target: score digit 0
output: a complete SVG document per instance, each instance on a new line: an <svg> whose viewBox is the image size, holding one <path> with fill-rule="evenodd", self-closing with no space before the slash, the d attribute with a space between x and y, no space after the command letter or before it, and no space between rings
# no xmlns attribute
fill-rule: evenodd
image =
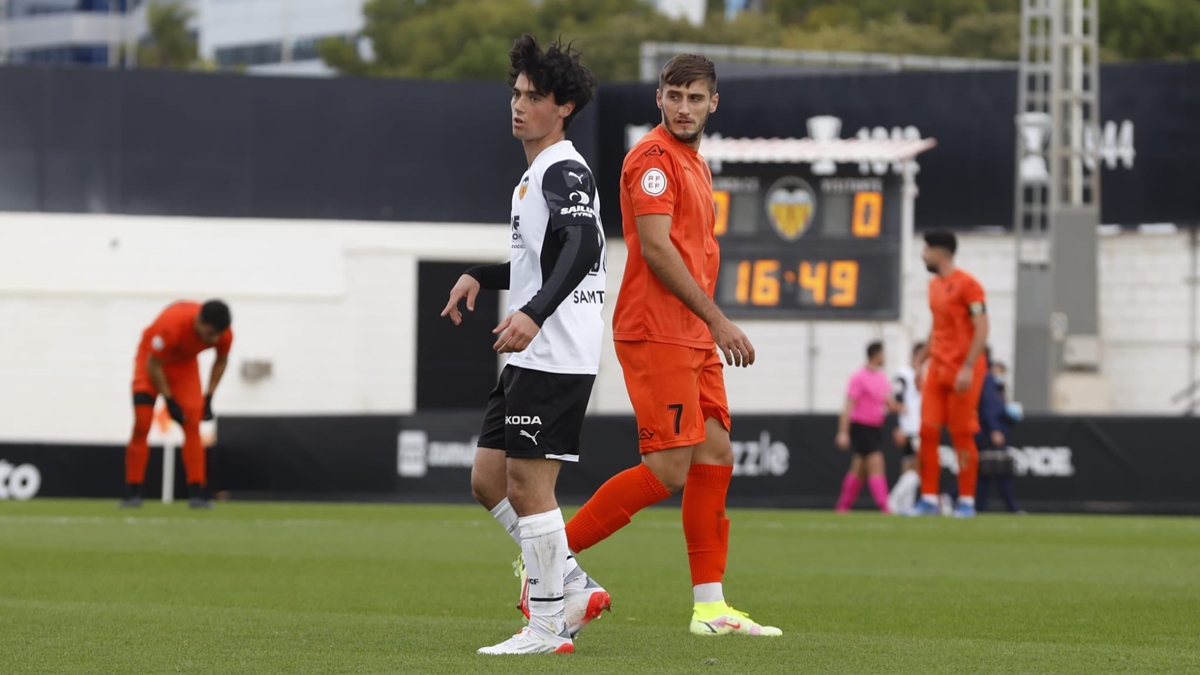
<svg viewBox="0 0 1200 675"><path fill-rule="evenodd" d="M881 220L883 195L878 192L860 192L855 194L853 210L852 231L855 238L874 238L879 236L881 229Z"/></svg>
<svg viewBox="0 0 1200 675"><path fill-rule="evenodd" d="M714 208L715 214L714 235L719 237L727 233L728 229L730 195L729 191L719 190L713 193Z"/></svg>

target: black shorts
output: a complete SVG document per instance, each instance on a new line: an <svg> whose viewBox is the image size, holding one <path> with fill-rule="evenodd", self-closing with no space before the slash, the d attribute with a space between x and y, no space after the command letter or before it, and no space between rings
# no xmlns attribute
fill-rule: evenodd
<svg viewBox="0 0 1200 675"><path fill-rule="evenodd" d="M851 423L849 432L852 450L857 454L866 456L874 452L881 451L882 433L883 428L856 423Z"/></svg>
<svg viewBox="0 0 1200 675"><path fill-rule="evenodd" d="M508 365L502 371L498 384L489 397L478 443L480 447L504 450L507 457L526 458L547 458L573 462L579 460L581 431L594 381L595 375L551 373Z"/></svg>

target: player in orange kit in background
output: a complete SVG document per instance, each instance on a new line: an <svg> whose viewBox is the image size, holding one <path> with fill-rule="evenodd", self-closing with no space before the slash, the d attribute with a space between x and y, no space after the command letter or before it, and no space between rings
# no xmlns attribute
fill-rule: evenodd
<svg viewBox="0 0 1200 675"><path fill-rule="evenodd" d="M919 459L922 498L906 515L939 515L938 503L940 468L938 450L943 426L947 428L958 457L959 502L954 512L955 517L973 517L975 513L974 501L978 470L978 451L973 437L979 430L978 411L980 396L987 370L984 352L989 330L984 289L972 275L956 267L954 260L957 244L955 235L948 231L933 231L924 236L926 244L923 256L927 269L935 275L929 286L929 301L933 316L933 327L925 350L930 361L923 388Z"/></svg>
<svg viewBox="0 0 1200 675"><path fill-rule="evenodd" d="M143 333L136 357L132 389L135 420L131 439L126 451L126 473L127 495L119 506L136 508L142 505L142 492L149 452L147 438L152 422L154 406L158 395L163 395L171 418L182 426L185 439L182 452L189 492L189 505L193 508L212 508L202 492L206 482L206 463L205 450L200 434L200 421L213 419L211 403L213 394L224 373L233 339L230 309L221 300L210 300L202 305L195 302L181 301L168 306ZM215 348L218 353L210 374L207 393L203 394L196 355L209 348Z"/></svg>
<svg viewBox="0 0 1200 675"><path fill-rule="evenodd" d="M730 420L719 349L730 365L747 366L754 362L754 348L741 330L728 320L712 300L719 268L719 246L714 236L715 214L711 172L698 151L705 123L717 106L715 65L703 56L683 55L671 59L661 70L657 102L663 122L629 150L622 169L620 199L628 258L613 319L614 342L637 420L642 462L608 480L566 525L569 547L576 552L589 548L627 524L636 512L683 489L682 517L694 593L691 633L704 634L781 635L779 628L759 625L725 603L722 587L728 549L729 520L725 516L725 501L732 473L733 455L729 437Z"/></svg>

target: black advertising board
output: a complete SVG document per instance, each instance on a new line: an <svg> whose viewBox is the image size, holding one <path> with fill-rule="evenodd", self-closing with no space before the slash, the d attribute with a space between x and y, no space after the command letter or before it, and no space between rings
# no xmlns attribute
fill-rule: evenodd
<svg viewBox="0 0 1200 675"><path fill-rule="evenodd" d="M471 503L470 476L481 411L449 411L405 416L222 417L218 445L209 451L210 487L235 499L415 501ZM1200 471L1195 439L1200 435L1200 419L1139 417L1046 417L1029 417L1011 431L1008 452L1014 459L1016 497L1022 508L1032 512L1173 513L1200 514L1200 499L1190 478ZM729 499L730 506L832 509L851 457L833 446L837 423L833 415L736 415L731 435L735 464ZM0 444L0 498L55 497L120 497L123 489L123 447ZM609 477L639 462L636 421L630 416L587 416L580 463L564 465L557 489L563 504L581 504ZM155 449L147 475L147 498L157 496L161 453ZM897 478L898 456L885 435L884 448L890 482ZM176 472L176 495L184 494L181 467ZM869 496L863 495L856 506L873 509ZM940 454L954 458L948 447Z"/></svg>

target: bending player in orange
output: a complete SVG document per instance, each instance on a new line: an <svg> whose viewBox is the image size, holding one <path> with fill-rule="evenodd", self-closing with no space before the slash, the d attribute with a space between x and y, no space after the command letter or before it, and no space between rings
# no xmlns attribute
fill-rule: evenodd
<svg viewBox="0 0 1200 675"><path fill-rule="evenodd" d="M670 60L661 71L657 100L663 122L629 150L622 169L620 199L628 258L613 320L614 341L638 424L642 463L609 479L566 525L569 548L577 552L591 547L630 522L632 514L683 489L682 515L695 601L690 631L699 634L781 635L779 628L759 625L726 603L721 586L727 558L729 521L725 516L725 501L732 474L733 456L729 435L730 420L719 348L730 365L747 366L754 362L754 349L745 335L712 301L719 269L719 246L714 234L715 214L711 172L698 150L707 118L718 106L714 63L701 56L683 54Z"/></svg>
<svg viewBox="0 0 1200 675"><path fill-rule="evenodd" d="M938 450L943 426L947 428L958 457L959 502L954 511L955 517L975 517L974 501L978 470L978 451L973 437L979 431L978 406L987 368L984 352L989 330L984 289L972 275L956 267L954 260L957 244L955 235L948 231L934 231L924 235L926 245L923 256L927 269L935 275L929 285L929 301L933 317L933 328L926 346L926 355L930 361L921 396L921 425L918 463L921 476L921 500L905 515L940 515L938 503L940 469Z"/></svg>
<svg viewBox="0 0 1200 675"><path fill-rule="evenodd" d="M135 420L132 436L126 451L126 474L127 494L120 507L134 508L142 506L142 490L149 453L147 438L152 422L154 406L158 395L164 396L170 417L182 426L185 438L182 453L189 491L189 505L193 508L212 508L202 492L206 482L206 462L205 449L200 436L200 421L213 419L211 403L213 394L225 370L232 341L231 316L228 306L220 300L210 300L202 305L195 302L181 301L168 306L143 333L136 357L132 389ZM196 355L213 346L218 353L211 371L207 393L203 394Z"/></svg>

